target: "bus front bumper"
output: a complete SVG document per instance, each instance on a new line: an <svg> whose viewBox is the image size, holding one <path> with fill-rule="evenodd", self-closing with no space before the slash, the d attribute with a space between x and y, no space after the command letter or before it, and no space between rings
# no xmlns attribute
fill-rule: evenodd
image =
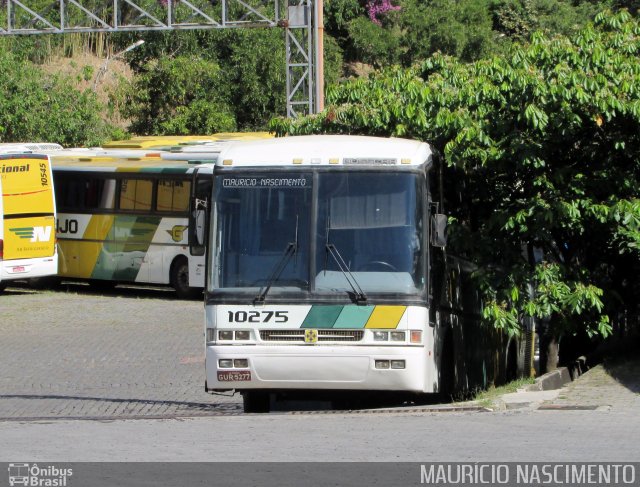
<svg viewBox="0 0 640 487"><path fill-rule="evenodd" d="M342 346L338 347L314 346L248 346L208 345L206 349L206 377L208 390L227 390L234 389L239 391L251 389L286 390L295 389L320 390L361 390L402 391L422 393L434 392L436 379L433 369L433 359L423 347L407 346Z"/></svg>

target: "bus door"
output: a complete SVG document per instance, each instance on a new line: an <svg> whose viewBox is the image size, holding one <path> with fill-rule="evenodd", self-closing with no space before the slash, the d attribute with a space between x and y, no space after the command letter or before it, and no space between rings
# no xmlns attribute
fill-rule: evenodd
<svg viewBox="0 0 640 487"><path fill-rule="evenodd" d="M0 173L2 182L3 236L2 254L4 261L52 257L56 254L55 231L55 206L49 156L30 154L12 154L10 155L0 155ZM16 266L4 269L10 274L16 274L17 279L21 273L27 273L31 270L16 262Z"/></svg>
<svg viewBox="0 0 640 487"><path fill-rule="evenodd" d="M208 224L211 207L213 187L213 171L199 171L200 168L195 168L191 186L191 194L189 212L188 234L189 240L190 254L195 257L204 257L206 248L206 240L208 229ZM189 265L189 274L192 287L205 287L206 262L204 258L191 258Z"/></svg>
<svg viewBox="0 0 640 487"><path fill-rule="evenodd" d="M189 203L191 192L191 180L183 174L159 177L157 184L156 209L158 214L162 216L154 241L147 254L147 259L150 265L149 276L150 282L169 283L177 279L176 275L181 273L173 267L180 266L188 259L188 227L187 217L189 209Z"/></svg>

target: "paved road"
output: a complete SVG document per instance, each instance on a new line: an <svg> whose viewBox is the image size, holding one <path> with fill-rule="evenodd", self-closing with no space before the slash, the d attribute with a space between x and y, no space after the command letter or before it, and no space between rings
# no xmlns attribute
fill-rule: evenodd
<svg viewBox="0 0 640 487"><path fill-rule="evenodd" d="M68 292L35 292L25 288L10 288L0 296L0 365L0 420L21 418L198 416L241 411L240 397L214 396L204 393L203 306L200 300L187 301L174 299L172 291L147 289L119 289L106 295L90 294L83 286L70 286Z"/></svg>
<svg viewBox="0 0 640 487"><path fill-rule="evenodd" d="M202 305L200 301L178 301L168 290L121 291L104 296L89 294L73 286L69 292L33 292L27 289L11 289L0 297L0 365L0 461L371 461L640 461L640 417L638 413L637 374L613 373L620 380L611 382L596 373L586 374L552 400L559 408L548 410L526 409L496 412L435 413L400 410L348 414L324 412L294 412L259 415L242 415L239 397L211 396L203 392ZM586 401L591 406L608 406L599 410L570 410ZM603 391L606 386L608 391L597 399L591 391Z"/></svg>
<svg viewBox="0 0 640 487"><path fill-rule="evenodd" d="M274 461L283 462L346 461L548 461L640 461L640 419L637 412L625 413L598 411L521 411L490 413L436 413L282 414L223 416L188 419L109 421L0 422L0 461Z"/></svg>

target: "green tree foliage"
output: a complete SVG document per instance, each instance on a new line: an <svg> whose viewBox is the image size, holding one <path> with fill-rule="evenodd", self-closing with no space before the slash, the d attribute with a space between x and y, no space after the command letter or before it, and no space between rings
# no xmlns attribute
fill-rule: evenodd
<svg viewBox="0 0 640 487"><path fill-rule="evenodd" d="M351 47L353 51L353 58L379 68L386 65L399 63L400 57L400 37L397 28L387 27L373 23L368 17L358 17L349 23L348 30Z"/></svg>
<svg viewBox="0 0 640 487"><path fill-rule="evenodd" d="M625 306L634 309L639 301L637 281L640 247L640 22L624 10L614 15L608 11L597 16L597 22L569 38L536 34L530 44L514 47L509 54L469 64L438 54L413 69L390 68L365 79L351 81L328 89L327 109L321 114L296 120L275 119L271 128L280 134L327 133L358 133L410 137L430 141L445 155L454 196L447 200L446 210L451 218L456 252L467 255L482 264L483 272L477 276L485 292L484 318L496 326L516 333L521 318L531 316L550 320L554 336L581 331L606 336L611 330L610 316Z"/></svg>
<svg viewBox="0 0 640 487"><path fill-rule="evenodd" d="M285 113L285 94L286 78L284 40L283 33L280 29L230 29L226 30L200 30L165 33L153 32L144 35L145 44L130 54L131 64L142 79L138 87L146 86L157 94L147 100L146 94L136 95L136 104L139 108L135 115L136 120L132 126L132 130L147 133L167 133L169 120L175 110L175 106L187 105L197 99L206 100L219 108L227 121L222 125L242 129L264 128L272 116ZM163 92L185 92L185 96L172 102L171 95L159 93L159 82ZM336 70L336 62L342 62L338 52L334 48L329 67ZM119 41L125 45L134 38L128 33ZM209 125L215 126L223 122L221 118ZM154 122L156 114L161 115L162 121ZM163 114L159 112L161 104L166 104ZM329 79L336 79L338 75L332 74ZM149 102L156 106L143 107ZM168 77L164 80L159 77L163 75ZM206 129L200 125L198 131Z"/></svg>
<svg viewBox="0 0 640 487"><path fill-rule="evenodd" d="M114 129L103 122L99 115L103 108L97 101L94 93L90 91L81 92L76 89L72 80L55 76L47 76L30 63L15 58L12 54L0 51L0 119L0 140L5 142L44 141L54 142L69 146L97 145L112 137Z"/></svg>
<svg viewBox="0 0 640 487"><path fill-rule="evenodd" d="M454 2L447 0L431 0L426 2L419 0L405 0L401 2L402 8L397 17L403 33L401 41L403 53L403 63L408 66L419 60L423 60L438 51L447 54L456 56L464 60L476 60L493 51L496 35L492 30L492 20L489 2L485 0L462 0Z"/></svg>
<svg viewBox="0 0 640 487"><path fill-rule="evenodd" d="M221 76L220 69L216 63L190 56L183 56L175 58L165 58L158 61L150 61L136 79L130 94L130 103L124 113L133 120L130 130L139 134L186 134L199 133L203 134L235 130L236 126L233 114L227 103L229 96L229 86Z"/></svg>
<svg viewBox="0 0 640 487"><path fill-rule="evenodd" d="M587 21L593 18L598 11L604 6L610 7L610 1L585 1L569 2L565 0L493 0L490 7L494 21L494 30L501 35L513 40L523 41L528 40L532 33L540 30L550 33L569 35L585 25Z"/></svg>
<svg viewBox="0 0 640 487"><path fill-rule="evenodd" d="M325 7L325 31L335 38L344 52L346 61L365 62L377 67L398 61L407 67L438 52L471 61L502 52L514 41L527 41L532 33L539 30L552 34L570 34L585 26L599 10L605 7L622 7L639 0L399 0L393 0L393 4L400 9L381 14L379 26L368 18L366 5L371 2L352 0L330 0Z"/></svg>

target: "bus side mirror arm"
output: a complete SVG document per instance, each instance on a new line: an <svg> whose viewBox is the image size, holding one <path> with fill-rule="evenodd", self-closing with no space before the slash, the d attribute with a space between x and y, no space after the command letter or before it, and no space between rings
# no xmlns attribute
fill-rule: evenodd
<svg viewBox="0 0 640 487"><path fill-rule="evenodd" d="M431 242L434 247L442 248L446 246L447 240L446 232L448 219L447 215L437 213L432 215L431 220Z"/></svg>

